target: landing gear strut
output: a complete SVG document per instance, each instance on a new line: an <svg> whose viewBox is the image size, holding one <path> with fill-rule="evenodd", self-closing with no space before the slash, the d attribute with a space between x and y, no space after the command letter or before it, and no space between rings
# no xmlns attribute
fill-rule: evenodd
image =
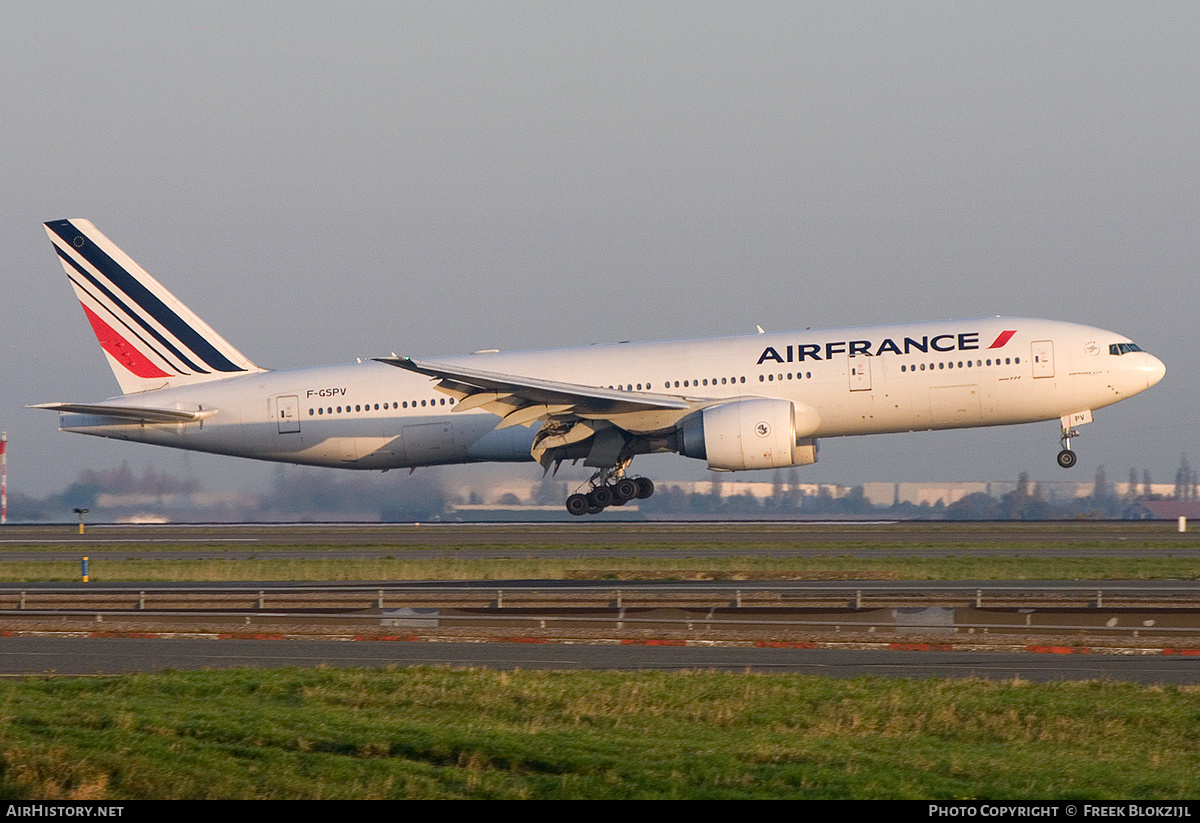
<svg viewBox="0 0 1200 823"><path fill-rule="evenodd" d="M566 508L571 515L578 516L597 513L611 505L620 506L634 499L647 499L654 493L654 483L647 478L629 478L624 476L624 469L629 464L627 460L623 465L597 472L588 482L590 489L586 492L577 492L567 497Z"/></svg>
<svg viewBox="0 0 1200 823"><path fill-rule="evenodd" d="M1062 432L1061 441L1063 448L1057 455L1057 461L1061 468L1069 469L1075 466L1077 462L1077 457L1074 451L1071 450L1071 438L1079 435L1078 430L1071 428L1064 428Z"/></svg>

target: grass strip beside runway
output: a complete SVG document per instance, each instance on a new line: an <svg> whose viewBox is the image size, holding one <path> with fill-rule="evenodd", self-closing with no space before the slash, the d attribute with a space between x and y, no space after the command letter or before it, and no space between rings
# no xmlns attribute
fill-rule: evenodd
<svg viewBox="0 0 1200 823"><path fill-rule="evenodd" d="M1200 797L1200 749L1193 732L1200 723L1200 690L1184 687L1150 687L1113 683L1032 683L864 678L839 680L790 675L643 672L635 673L463 670L424 668L378 670L234 670L11 682L0 685L0 794L9 799L266 798L838 798L1171 799Z"/></svg>
<svg viewBox="0 0 1200 823"><path fill-rule="evenodd" d="M818 557L696 557L683 548L667 556L648 558L475 558L465 554L426 559L406 559L400 551L396 557L377 559L328 558L298 559L243 559L206 557L194 560L116 559L93 557L88 566L92 583L117 582L324 581L578 579L636 579L640 570L660 579L673 573L680 579L705 579L705 575L729 579L782 576L797 579L875 578L905 580L1194 580L1200 578L1200 558L1146 557L961 556L927 558L822 556ZM0 582L72 582L81 579L78 560L21 560L0 562Z"/></svg>

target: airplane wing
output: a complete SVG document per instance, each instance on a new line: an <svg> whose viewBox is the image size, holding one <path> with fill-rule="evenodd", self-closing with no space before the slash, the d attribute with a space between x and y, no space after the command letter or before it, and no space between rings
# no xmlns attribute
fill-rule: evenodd
<svg viewBox="0 0 1200 823"><path fill-rule="evenodd" d="M456 412L480 407L500 416L502 420L497 429L514 425L529 425L538 420L553 417L573 416L580 419L609 419L645 416L673 420L705 404L706 399L664 394L610 389L479 370L395 356L375 360L437 379L439 390L457 399Z"/></svg>
<svg viewBox="0 0 1200 823"><path fill-rule="evenodd" d="M595 438L592 451L584 465L602 465L610 456L614 459L625 441L616 435L616 428L636 435L670 431L687 415L712 401L702 398L609 389L473 369L392 355L379 361L436 379L437 389L457 399L456 411L480 408L502 417L496 429L519 425L529 426L536 422L542 423L531 451L535 459L546 467L555 450Z"/></svg>
<svg viewBox="0 0 1200 823"><path fill-rule="evenodd" d="M32 405L27 407L64 412L101 416L139 422L162 423L179 423L200 421L217 414L217 409L190 410L167 408L140 407L124 405L82 404L56 402Z"/></svg>

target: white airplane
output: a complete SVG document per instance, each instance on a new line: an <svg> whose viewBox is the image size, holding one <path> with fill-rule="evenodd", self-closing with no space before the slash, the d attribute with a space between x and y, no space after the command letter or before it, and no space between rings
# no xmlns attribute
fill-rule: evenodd
<svg viewBox="0 0 1200 823"><path fill-rule="evenodd" d="M816 463L818 438L1060 420L1062 446L1057 463L1068 469L1076 463L1070 444L1078 426L1092 421L1092 412L1144 391L1164 378L1165 365L1120 334L1067 322L1003 317L683 340L502 353L491 351L421 360L394 355L352 364L281 370L259 368L220 336L85 219L46 222L47 232L124 394L95 403L44 403L35 407L60 411L60 430L179 448L289 463L376 470L489 461L538 461L546 471L566 459L597 469L591 479L565 501L568 512L579 516L653 494L653 482L625 474L637 454L676 452L721 471L767 469Z"/></svg>

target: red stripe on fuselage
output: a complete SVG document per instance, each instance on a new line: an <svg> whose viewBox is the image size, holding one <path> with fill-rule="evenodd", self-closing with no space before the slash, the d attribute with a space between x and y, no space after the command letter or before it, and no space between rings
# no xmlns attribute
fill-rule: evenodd
<svg viewBox="0 0 1200 823"><path fill-rule="evenodd" d="M141 378L162 377L169 376L150 361L139 351L129 343L117 332L81 303L81 305L94 332L103 349L133 374Z"/></svg>
<svg viewBox="0 0 1200 823"><path fill-rule="evenodd" d="M1016 330L1007 330L1002 332L988 348L993 349L1000 348L1007 344L1012 337L1016 334Z"/></svg>

